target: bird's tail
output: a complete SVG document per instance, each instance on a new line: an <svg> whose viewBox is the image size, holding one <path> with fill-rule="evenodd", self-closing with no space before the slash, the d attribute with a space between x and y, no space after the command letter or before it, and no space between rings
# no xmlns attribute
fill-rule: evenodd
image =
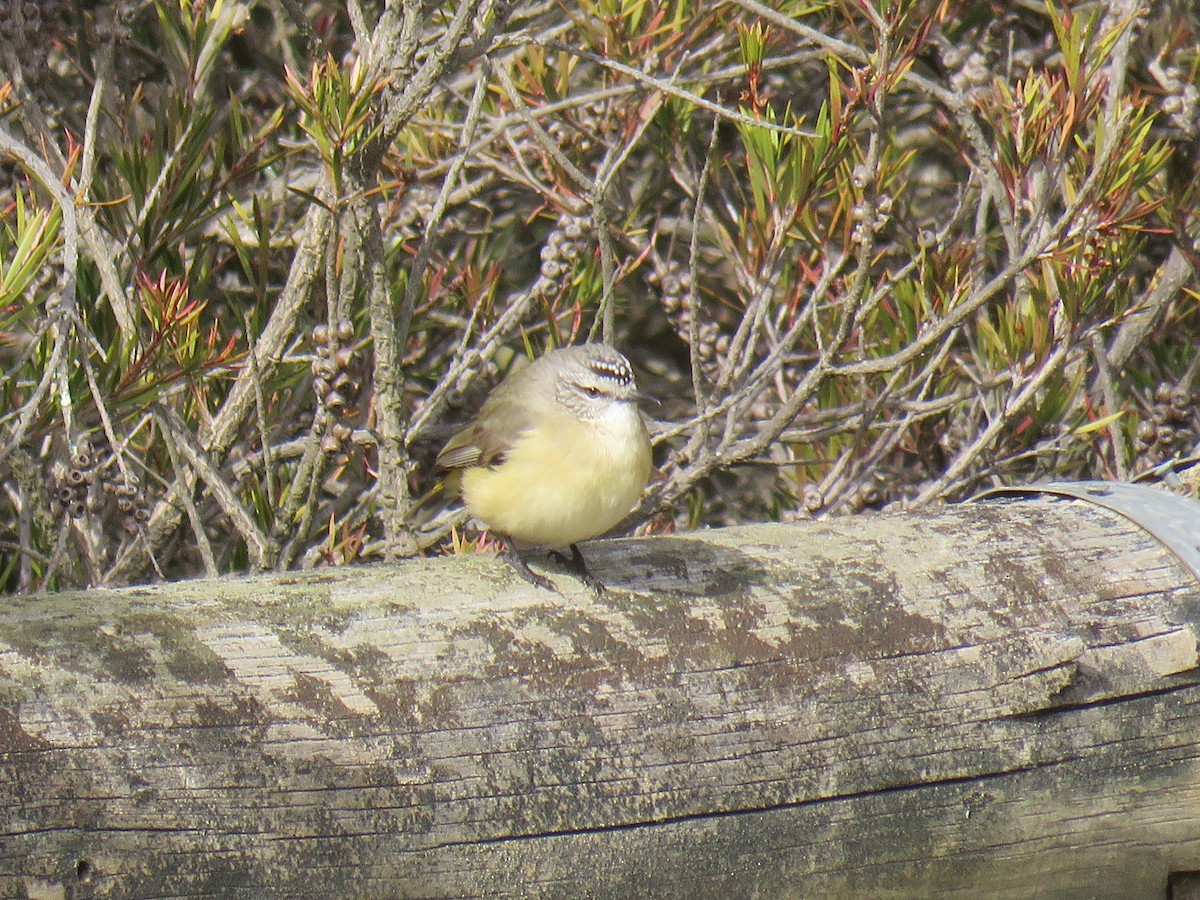
<svg viewBox="0 0 1200 900"><path fill-rule="evenodd" d="M461 474L455 471L450 471L431 488L415 500L410 507L405 518L406 524L414 528L420 528L428 523L457 500L460 494Z"/></svg>

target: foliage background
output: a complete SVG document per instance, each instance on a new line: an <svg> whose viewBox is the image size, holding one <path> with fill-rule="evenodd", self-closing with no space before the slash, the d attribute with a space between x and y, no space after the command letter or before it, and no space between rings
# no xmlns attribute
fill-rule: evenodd
<svg viewBox="0 0 1200 900"><path fill-rule="evenodd" d="M628 526L650 530L843 513L962 497L985 486L1044 478L1122 478L1196 451L1199 13L1184 0L1060 3L905 0L674 0L459 0L455 3L172 0L113 2L0 0L0 582L6 592L252 569L340 564L365 557L487 546L453 514L417 530L407 517L438 446L517 358L591 336L611 340L636 362L641 386L664 400L652 415L661 474Z"/></svg>

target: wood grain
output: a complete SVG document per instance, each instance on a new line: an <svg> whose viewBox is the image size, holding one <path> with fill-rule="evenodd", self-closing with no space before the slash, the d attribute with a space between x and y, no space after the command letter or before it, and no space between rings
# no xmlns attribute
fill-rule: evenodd
<svg viewBox="0 0 1200 900"><path fill-rule="evenodd" d="M563 593L540 592L493 559L435 559L396 565L7 599L0 613L0 896L10 897L647 897L1165 897L1170 873L1200 870L1200 656L1200 585L1170 554L1128 520L1083 502L1039 497L790 526L768 525L585 546L591 568L611 587L599 600L563 572L550 570Z"/></svg>

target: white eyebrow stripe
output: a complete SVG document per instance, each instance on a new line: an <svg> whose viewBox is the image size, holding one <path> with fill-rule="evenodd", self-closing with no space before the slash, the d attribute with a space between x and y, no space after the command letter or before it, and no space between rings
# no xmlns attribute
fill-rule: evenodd
<svg viewBox="0 0 1200 900"><path fill-rule="evenodd" d="M604 361L597 361L592 367L594 373L603 377L608 377L622 382L626 382L632 380L632 373L627 367L618 363L612 363Z"/></svg>

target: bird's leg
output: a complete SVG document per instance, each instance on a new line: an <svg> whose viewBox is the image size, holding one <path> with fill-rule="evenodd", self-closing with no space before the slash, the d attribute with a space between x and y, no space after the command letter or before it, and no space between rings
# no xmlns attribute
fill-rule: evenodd
<svg viewBox="0 0 1200 900"><path fill-rule="evenodd" d="M557 589L554 583L548 578L533 571L518 552L510 539L505 535L502 539L504 548L500 556L508 561L521 577L532 584L557 593Z"/></svg>
<svg viewBox="0 0 1200 900"><path fill-rule="evenodd" d="M572 570L581 581L595 592L599 596L606 591L605 585L588 570L584 557L577 544L570 545L571 555L569 559L565 554L553 550L550 555Z"/></svg>

